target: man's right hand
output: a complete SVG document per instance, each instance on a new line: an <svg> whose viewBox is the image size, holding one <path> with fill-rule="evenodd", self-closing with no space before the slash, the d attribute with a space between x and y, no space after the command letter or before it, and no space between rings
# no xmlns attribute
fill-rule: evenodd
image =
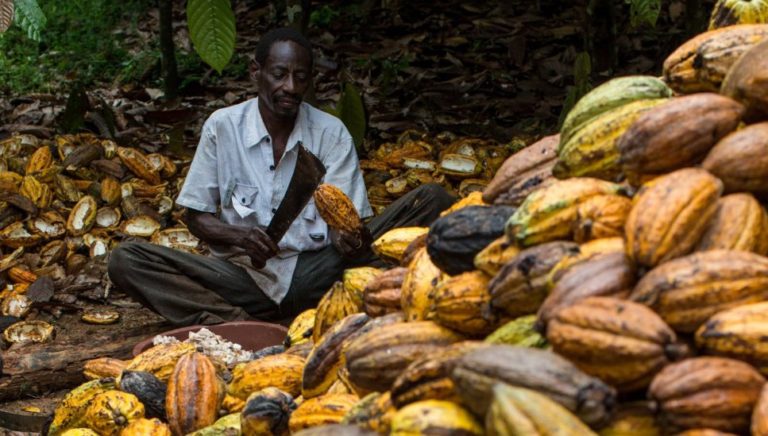
<svg viewBox="0 0 768 436"><path fill-rule="evenodd" d="M264 231L258 227L248 228L226 224L222 222L211 213L195 211L190 209L188 213L187 226L193 234L200 239L214 246L228 247L235 246L243 249L250 258L254 268L261 269L266 265L267 260L275 256L278 251L278 247Z"/></svg>
<svg viewBox="0 0 768 436"><path fill-rule="evenodd" d="M264 231L257 227L254 227L249 231L244 240L240 245L243 248L245 248L248 255L254 268L259 269L263 268L266 264L267 260L275 256L279 250L278 246L274 242Z"/></svg>

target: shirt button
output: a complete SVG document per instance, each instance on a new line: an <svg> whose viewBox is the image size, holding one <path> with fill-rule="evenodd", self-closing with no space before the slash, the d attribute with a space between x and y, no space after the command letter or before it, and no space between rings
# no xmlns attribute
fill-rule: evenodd
<svg viewBox="0 0 768 436"><path fill-rule="evenodd" d="M271 211L273 214L276 213L276 209L274 208L272 208Z"/></svg>
<svg viewBox="0 0 768 436"><path fill-rule="evenodd" d="M269 168L272 172L273 171L275 170L275 166L274 165L270 165Z"/></svg>

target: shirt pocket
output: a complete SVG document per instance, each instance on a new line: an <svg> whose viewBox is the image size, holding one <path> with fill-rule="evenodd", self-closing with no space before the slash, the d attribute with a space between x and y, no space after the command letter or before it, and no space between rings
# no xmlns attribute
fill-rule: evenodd
<svg viewBox="0 0 768 436"><path fill-rule="evenodd" d="M258 197L259 189L258 187L240 183L236 183L232 192L232 203L234 209L241 218L254 217L258 219L259 215L258 210Z"/></svg>
<svg viewBox="0 0 768 436"><path fill-rule="evenodd" d="M306 232L309 237L310 243L312 245L324 246L327 238L327 226L324 220L318 218L319 215L314 202L310 202L305 208L301 215L303 219Z"/></svg>
<svg viewBox="0 0 768 436"><path fill-rule="evenodd" d="M248 207L253 209L257 208L256 202L259 190L258 187L240 183L236 183L233 192L233 200L242 206Z"/></svg>

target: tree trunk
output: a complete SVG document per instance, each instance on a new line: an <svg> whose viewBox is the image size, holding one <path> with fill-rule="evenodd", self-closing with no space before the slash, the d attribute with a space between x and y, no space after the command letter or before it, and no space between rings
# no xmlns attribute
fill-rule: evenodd
<svg viewBox="0 0 768 436"><path fill-rule="evenodd" d="M615 6L611 0L590 0L591 14L587 14L586 37L586 49L590 56L593 74L604 72L612 72L615 68L617 64L616 39L615 14Z"/></svg>
<svg viewBox="0 0 768 436"><path fill-rule="evenodd" d="M172 15L173 5L172 0L159 0L159 16L160 28L159 30L161 54L161 62L165 96L167 100L175 99L178 95L178 75L173 38Z"/></svg>
<svg viewBox="0 0 768 436"><path fill-rule="evenodd" d="M705 31L707 24L707 18L705 14L705 10L709 10L703 7L702 0L685 0L686 20L686 30L688 38L692 37L697 34Z"/></svg>
<svg viewBox="0 0 768 436"><path fill-rule="evenodd" d="M135 324L127 318L121 325L109 326L95 330L85 336L71 337L61 339L57 338L53 343L33 344L12 347L2 353L3 366L0 378L0 401L15 400L32 396L40 396L56 390L72 388L85 381L82 371L86 361L100 357L110 357L120 359L128 359L132 357L132 350L135 345L148 337L152 337L168 329L169 325L160 318Z"/></svg>

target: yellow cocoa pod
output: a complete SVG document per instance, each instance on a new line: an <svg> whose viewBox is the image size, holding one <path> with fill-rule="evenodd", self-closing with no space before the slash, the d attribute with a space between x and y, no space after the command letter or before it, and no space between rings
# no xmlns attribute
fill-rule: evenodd
<svg viewBox="0 0 768 436"><path fill-rule="evenodd" d="M592 430L569 411L544 395L532 390L499 383L492 388L493 399L486 417L485 425L487 433L491 436L498 436L518 434L536 436L554 436L558 435L587 436L597 436Z"/></svg>
<svg viewBox="0 0 768 436"><path fill-rule="evenodd" d="M751 251L761 255L768 255L768 215L765 210L751 194L745 193L726 195L718 200L717 209L697 246L696 251L703 251L715 249L721 249Z"/></svg>
<svg viewBox="0 0 768 436"><path fill-rule="evenodd" d="M572 237L574 224L577 219L577 211L580 205L590 198L598 195L615 194L623 194L626 190L620 185L593 178L583 177L579 177L558 181L531 194L507 221L506 232L508 238L523 247L529 246L560 239L568 239Z"/></svg>
<svg viewBox="0 0 768 436"><path fill-rule="evenodd" d="M264 357L260 359L237 365L232 372L232 380L227 387L227 392L233 396L245 400L253 393L268 387L275 387L294 397L298 396L301 392L302 377L305 361L304 357L287 354L278 354Z"/></svg>
<svg viewBox="0 0 768 436"><path fill-rule="evenodd" d="M315 344L319 342L322 336L333 324L351 314L362 312L362 293L358 294L346 288L342 282L336 282L332 287L322 298L318 304L312 334L312 339Z"/></svg>
<svg viewBox="0 0 768 436"><path fill-rule="evenodd" d="M233 396L227 393L222 401L222 406L221 404L222 409L230 413L234 413L242 411L245 405L245 401L239 398Z"/></svg>
<svg viewBox="0 0 768 436"><path fill-rule="evenodd" d="M115 388L115 383L113 379L99 379L87 382L68 392L55 409L53 420L49 429L49 435L53 436L60 435L64 430L78 428L85 425L85 420L86 412L96 396L102 393L110 391Z"/></svg>
<svg viewBox="0 0 768 436"><path fill-rule="evenodd" d="M577 215L574 232L574 240L579 243L584 243L594 239L618 237L623 237L626 219L631 209L632 203L629 198L617 195L600 195L591 198L582 203L577 210Z"/></svg>
<svg viewBox="0 0 768 436"><path fill-rule="evenodd" d="M763 40L768 34L768 24L740 24L717 29L702 33L697 35L679 47L664 61L663 68L664 79L671 88L679 93L718 92L723 81L729 70L742 54Z"/></svg>
<svg viewBox="0 0 768 436"><path fill-rule="evenodd" d="M287 348L305 343L310 341L312 337L312 331L315 323L316 309L312 308L301 313L293 320L288 329L287 335L284 344Z"/></svg>
<svg viewBox="0 0 768 436"><path fill-rule="evenodd" d="M472 206L488 206L488 204L483 201L483 193L480 191L474 191L465 197L460 199L452 205L447 209L440 213L440 217L447 215L465 207Z"/></svg>
<svg viewBox="0 0 768 436"><path fill-rule="evenodd" d="M600 429L599 436L662 436L662 431L655 419L655 411L651 409L654 407L653 403L644 402L642 403L630 403L623 407L620 403L618 410L612 416L607 424Z"/></svg>
<svg viewBox="0 0 768 436"><path fill-rule="evenodd" d="M88 428L73 428L75 429L70 429L63 432L60 436L99 436L99 434L92 430Z"/></svg>
<svg viewBox="0 0 768 436"><path fill-rule="evenodd" d="M381 268L367 267L358 267L344 270L342 282L345 288L362 300L363 292L366 286L382 272Z"/></svg>
<svg viewBox="0 0 768 436"><path fill-rule="evenodd" d="M763 24L768 23L768 2L761 0L718 0L712 10L709 23L709 30L712 30L738 24Z"/></svg>
<svg viewBox="0 0 768 436"><path fill-rule="evenodd" d="M131 394L115 390L110 390L96 396L93 401L89 406L85 416L84 421L88 426L96 431L101 435L111 436L119 434L121 430L134 420L140 419L144 417L144 406L137 397Z"/></svg>
<svg viewBox="0 0 768 436"><path fill-rule="evenodd" d="M426 248L420 248L409 266L401 288L401 307L409 321L413 321L426 320L433 304L430 297L434 288L436 287L443 275L442 271L436 266L432 262Z"/></svg>
<svg viewBox="0 0 768 436"><path fill-rule="evenodd" d="M401 227L390 230L386 232L373 242L372 247L375 254L384 260L388 260L399 263L403 257L408 246L419 237L428 233L429 227Z"/></svg>
<svg viewBox="0 0 768 436"><path fill-rule="evenodd" d="M333 185L327 184L320 184L313 195L318 212L322 218L332 229L352 233L356 233L360 232L363 225L359 215L353 203L342 190Z"/></svg>
<svg viewBox="0 0 768 436"><path fill-rule="evenodd" d="M168 381L178 360L184 355L196 350L195 344L185 342L180 342L178 343L157 345L146 350L134 358L126 365L125 370L132 371L145 371L151 373L161 381L166 382Z"/></svg>
<svg viewBox="0 0 768 436"><path fill-rule="evenodd" d="M478 435L484 434L482 427L469 412L455 403L437 400L427 400L410 404L397 411L392 419L391 436L405 436L427 434L451 434Z"/></svg>
<svg viewBox="0 0 768 436"><path fill-rule="evenodd" d="M118 378L127 365L127 362L117 359L105 357L88 360L84 365L83 372L86 378L93 380L107 377Z"/></svg>
<svg viewBox="0 0 768 436"><path fill-rule="evenodd" d="M633 200L633 205L625 225L625 233L627 254L637 265L651 268L663 262L689 253L695 246L706 229L708 222L717 210L717 202L723 190L723 183L706 171L698 168L685 168L659 177L643 185Z"/></svg>
<svg viewBox="0 0 768 436"><path fill-rule="evenodd" d="M302 402L290 416L289 425L290 432L294 433L307 428L323 425L340 423L349 410L356 404L359 399L356 395L350 394L332 394L308 399Z"/></svg>
<svg viewBox="0 0 768 436"><path fill-rule="evenodd" d="M506 263L510 262L513 258L519 254L520 249L510 242L506 236L502 236L490 244L476 255L474 259L474 263L475 267L492 277L496 275Z"/></svg>
<svg viewBox="0 0 768 436"><path fill-rule="evenodd" d="M167 425L156 418L149 419L141 418L132 421L121 431L120 436L171 436L170 428Z"/></svg>
<svg viewBox="0 0 768 436"><path fill-rule="evenodd" d="M490 294L488 290L488 283L491 278L481 271L473 271L448 278L442 282L434 289L432 298L433 304L433 317L435 321L442 325L469 336L482 337L493 331L496 326L496 320L488 310L490 303Z"/></svg>

